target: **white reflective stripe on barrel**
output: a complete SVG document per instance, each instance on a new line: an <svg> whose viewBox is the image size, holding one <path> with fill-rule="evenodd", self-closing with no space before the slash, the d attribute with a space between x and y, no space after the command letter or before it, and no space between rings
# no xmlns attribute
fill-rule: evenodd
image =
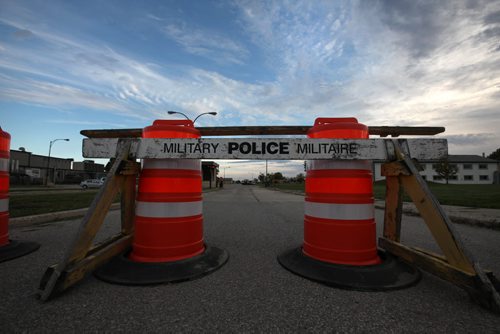
<svg viewBox="0 0 500 334"><path fill-rule="evenodd" d="M188 202L146 202L138 201L136 207L136 216L159 218L173 218L200 215L202 214L202 201Z"/></svg>
<svg viewBox="0 0 500 334"><path fill-rule="evenodd" d="M311 202L305 201L305 215L313 217L328 219L347 220L357 220L374 219L374 204L345 204L329 203Z"/></svg>
<svg viewBox="0 0 500 334"><path fill-rule="evenodd" d="M3 212L8 211L9 203L9 199L7 198L3 199L0 199L0 212Z"/></svg>
<svg viewBox="0 0 500 334"><path fill-rule="evenodd" d="M193 159L144 159L143 169L177 169L192 170L201 171L201 161Z"/></svg>
<svg viewBox="0 0 500 334"><path fill-rule="evenodd" d="M372 161L368 160L350 161L341 161L319 160L309 160L308 162L309 166L308 170L315 170L338 169L343 169L350 170L348 169L357 170L372 170Z"/></svg>
<svg viewBox="0 0 500 334"><path fill-rule="evenodd" d="M0 159L0 171L7 172L9 171L9 159L1 158Z"/></svg>

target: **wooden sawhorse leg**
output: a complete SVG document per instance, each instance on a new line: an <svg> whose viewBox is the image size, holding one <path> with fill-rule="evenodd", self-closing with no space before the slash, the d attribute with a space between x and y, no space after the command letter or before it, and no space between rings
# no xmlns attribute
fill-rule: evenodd
<svg viewBox="0 0 500 334"><path fill-rule="evenodd" d="M484 307L500 314L500 295L498 290L499 282L492 273L483 271L480 266L466 250L459 236L446 213L431 192L411 159L403 151L398 140L392 140L397 161L384 164L382 168L382 174L386 176L386 205L384 217L384 237L379 239L379 246L392 254L464 289L478 303ZM443 256L421 249L406 246L400 243L400 235L402 211L402 188L409 195L444 255Z"/></svg>
<svg viewBox="0 0 500 334"><path fill-rule="evenodd" d="M135 211L136 178L141 166L134 161L128 159L131 144L133 140L127 139L120 139L118 143L117 154L104 184L99 191L82 221L72 242L66 251L61 262L48 268L42 278L39 290L40 299L44 301L61 292L83 279L86 275L128 248L131 244L133 232L133 223ZM121 232L114 236L92 247L92 242L103 223L111 205L119 192L121 192Z"/></svg>

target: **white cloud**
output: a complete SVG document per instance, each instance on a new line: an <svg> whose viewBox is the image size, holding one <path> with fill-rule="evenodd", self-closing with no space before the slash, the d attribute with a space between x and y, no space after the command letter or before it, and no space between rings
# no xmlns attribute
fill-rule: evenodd
<svg viewBox="0 0 500 334"><path fill-rule="evenodd" d="M242 64L244 60L248 57L249 52L244 46L237 42L214 31L210 31L187 27L186 23L170 24L164 27L164 31L165 35L179 44L189 53L200 56L205 57L218 63L229 63Z"/></svg>

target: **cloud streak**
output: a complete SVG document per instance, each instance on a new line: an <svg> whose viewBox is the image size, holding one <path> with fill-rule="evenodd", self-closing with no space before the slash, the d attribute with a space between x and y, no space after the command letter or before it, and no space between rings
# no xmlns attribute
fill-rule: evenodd
<svg viewBox="0 0 500 334"><path fill-rule="evenodd" d="M182 46L188 53L199 56L204 57L221 64L226 63L243 64L244 60L248 57L249 52L244 46L214 31L208 31L189 27L183 22L179 24L170 24L165 26L163 30L166 36Z"/></svg>

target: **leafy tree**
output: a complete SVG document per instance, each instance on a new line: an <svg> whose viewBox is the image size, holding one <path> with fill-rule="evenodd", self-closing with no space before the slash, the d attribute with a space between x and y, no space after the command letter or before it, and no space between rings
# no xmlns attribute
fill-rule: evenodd
<svg viewBox="0 0 500 334"><path fill-rule="evenodd" d="M302 183L303 181L304 183L305 178L303 173L300 173L296 175L296 182Z"/></svg>
<svg viewBox="0 0 500 334"><path fill-rule="evenodd" d="M435 170L438 175L446 180L446 184L450 183L449 182L449 179L457 174L458 170L458 168L456 164L451 164L447 158L442 158L435 167Z"/></svg>
<svg viewBox="0 0 500 334"><path fill-rule="evenodd" d="M264 183L265 181L265 175L262 173L260 173L258 177L258 179L260 183Z"/></svg>
<svg viewBox="0 0 500 334"><path fill-rule="evenodd" d="M497 149L497 150L493 152L489 155L486 157L488 158L496 160L500 160L500 148Z"/></svg>
<svg viewBox="0 0 500 334"><path fill-rule="evenodd" d="M272 180L283 180L284 178L283 174L280 172L276 172L277 173L274 173L272 178L274 179Z"/></svg>

